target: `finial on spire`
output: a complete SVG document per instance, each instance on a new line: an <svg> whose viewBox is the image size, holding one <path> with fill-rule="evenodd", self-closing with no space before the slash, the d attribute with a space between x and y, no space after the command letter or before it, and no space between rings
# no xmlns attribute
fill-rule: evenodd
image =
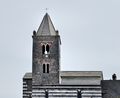
<svg viewBox="0 0 120 98"><path fill-rule="evenodd" d="M47 14L48 11L48 8L45 8Z"/></svg>

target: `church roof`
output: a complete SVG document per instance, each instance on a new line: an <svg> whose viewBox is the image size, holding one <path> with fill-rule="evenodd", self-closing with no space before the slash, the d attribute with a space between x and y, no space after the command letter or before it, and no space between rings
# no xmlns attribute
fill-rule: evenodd
<svg viewBox="0 0 120 98"><path fill-rule="evenodd" d="M71 77L69 76L73 77L76 76L82 77L80 76L85 77L83 76L92 77L90 76L95 77L101 77L102 79L102 72L100 71L61 71L60 74L61 77L68 77L66 76Z"/></svg>
<svg viewBox="0 0 120 98"><path fill-rule="evenodd" d="M25 79L32 79L32 73L28 72L30 73L25 73L24 77L22 78Z"/></svg>
<svg viewBox="0 0 120 98"><path fill-rule="evenodd" d="M60 76L63 77L101 77L99 78L103 79L103 75L102 71L60 71ZM32 78L32 73L26 73L23 78Z"/></svg>
<svg viewBox="0 0 120 98"><path fill-rule="evenodd" d="M48 14L47 12L45 15L46 16L44 16L42 21L39 27L36 35L38 36L42 36L46 35L50 36L49 35L53 36L57 35L57 32L56 32L53 24L49 15Z"/></svg>
<svg viewBox="0 0 120 98"><path fill-rule="evenodd" d="M101 71L62 71L60 72L61 80L61 84L68 85L100 85L101 80L103 80L103 75Z"/></svg>
<svg viewBox="0 0 120 98"><path fill-rule="evenodd" d="M61 82L59 83L62 85L100 85L101 81L102 79L103 81L103 75L102 71L60 71ZM32 79L32 73L26 73L23 78L24 79Z"/></svg>

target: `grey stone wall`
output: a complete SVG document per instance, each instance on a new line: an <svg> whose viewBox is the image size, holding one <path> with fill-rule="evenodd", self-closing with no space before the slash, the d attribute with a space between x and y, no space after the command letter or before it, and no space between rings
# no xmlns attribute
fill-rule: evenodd
<svg viewBox="0 0 120 98"><path fill-rule="evenodd" d="M101 82L102 90L102 94L103 98L120 98L120 80L102 80Z"/></svg>
<svg viewBox="0 0 120 98"><path fill-rule="evenodd" d="M32 98L32 79L30 79L26 78L28 79L23 79L23 98Z"/></svg>
<svg viewBox="0 0 120 98"><path fill-rule="evenodd" d="M82 98L101 98L101 85L94 85L96 84L92 85L71 85L73 84L69 85L70 84L64 85L66 84L62 85L64 84L56 85L32 85L32 73L27 73L24 75L23 82L23 98L45 98L46 94L45 93L47 90L48 94L48 98L79 98L78 95L78 91L81 91L81 94Z"/></svg>
<svg viewBox="0 0 120 98"><path fill-rule="evenodd" d="M55 84L59 84L59 77L60 65L59 61L60 57L60 37L58 36L33 36L33 60L32 64L33 63L32 67L33 79L32 81L33 85L41 85L48 84L46 85ZM42 47L43 43L45 46L45 44L49 44L50 46L50 52L47 54L42 54ZM48 63L49 65L49 73L43 73L43 65L44 63Z"/></svg>
<svg viewBox="0 0 120 98"><path fill-rule="evenodd" d="M92 86L94 85L90 86L85 86L75 85L77 86L73 85L51 85L47 86L43 85L45 86L33 86L32 94L32 98L45 98L46 94L45 93L47 90L48 94L48 98L80 98L82 97L78 97L78 91L81 91L81 94L79 94L83 97L81 98L101 98L101 89L100 85L96 86L98 85Z"/></svg>

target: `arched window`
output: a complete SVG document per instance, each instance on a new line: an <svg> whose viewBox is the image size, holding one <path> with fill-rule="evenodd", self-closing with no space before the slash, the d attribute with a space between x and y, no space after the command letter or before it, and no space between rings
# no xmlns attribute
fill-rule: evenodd
<svg viewBox="0 0 120 98"><path fill-rule="evenodd" d="M47 73L49 73L49 64L47 64Z"/></svg>
<svg viewBox="0 0 120 98"><path fill-rule="evenodd" d="M45 45L42 45L42 54L45 54Z"/></svg>
<svg viewBox="0 0 120 98"><path fill-rule="evenodd" d="M47 72L44 70L46 70L45 65L44 63L43 66L43 73Z"/></svg>
<svg viewBox="0 0 120 98"><path fill-rule="evenodd" d="M43 73L49 73L49 64L43 64Z"/></svg>
<svg viewBox="0 0 120 98"><path fill-rule="evenodd" d="M47 53L49 53L49 45L47 43L46 48Z"/></svg>

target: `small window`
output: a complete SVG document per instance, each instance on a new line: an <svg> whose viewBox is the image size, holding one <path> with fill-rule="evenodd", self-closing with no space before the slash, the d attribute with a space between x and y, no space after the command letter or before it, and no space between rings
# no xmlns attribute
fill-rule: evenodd
<svg viewBox="0 0 120 98"><path fill-rule="evenodd" d="M43 64L43 73L47 72L45 70L45 64Z"/></svg>
<svg viewBox="0 0 120 98"><path fill-rule="evenodd" d="M45 54L45 45L43 45L42 48L42 54Z"/></svg>
<svg viewBox="0 0 120 98"><path fill-rule="evenodd" d="M49 73L49 64L43 64L43 73Z"/></svg>
<svg viewBox="0 0 120 98"><path fill-rule="evenodd" d="M49 53L49 45L47 43L46 48L47 53Z"/></svg>
<svg viewBox="0 0 120 98"><path fill-rule="evenodd" d="M50 48L48 44L46 45L42 45L42 54L48 54L50 52Z"/></svg>
<svg viewBox="0 0 120 98"><path fill-rule="evenodd" d="M49 73L49 64L47 64L47 73Z"/></svg>

